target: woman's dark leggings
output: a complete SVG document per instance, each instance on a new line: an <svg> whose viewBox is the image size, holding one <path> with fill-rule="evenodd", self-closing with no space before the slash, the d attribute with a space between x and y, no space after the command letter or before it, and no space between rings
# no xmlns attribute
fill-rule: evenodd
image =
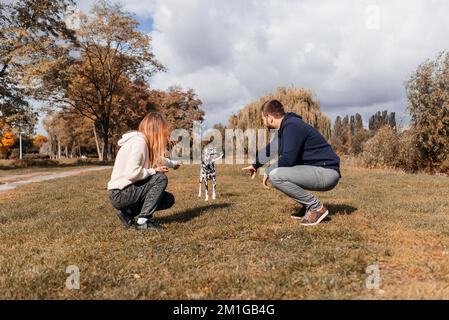
<svg viewBox="0 0 449 320"><path fill-rule="evenodd" d="M126 213L128 216L151 217L154 211L167 209L173 206L175 202L174 196L170 193L165 191L168 183L168 177L163 173L157 173L144 180L142 180L128 186L122 190L116 189L109 191L109 197L113 207Z"/></svg>

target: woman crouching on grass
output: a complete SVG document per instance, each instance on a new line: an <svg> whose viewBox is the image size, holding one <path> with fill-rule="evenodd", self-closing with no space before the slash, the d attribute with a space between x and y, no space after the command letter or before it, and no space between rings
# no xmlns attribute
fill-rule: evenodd
<svg viewBox="0 0 449 320"><path fill-rule="evenodd" d="M168 181L166 174L169 168L178 169L181 163L162 157L165 155L169 135L167 121L161 113L151 112L140 123L137 131L126 133L118 142L120 148L115 161L111 179L108 183L109 196L111 203L117 210L117 214L122 223L127 227L135 226L138 230L163 228L153 218L153 211L167 209L174 205L174 196L170 193L165 191ZM137 222L132 221L137 215Z"/></svg>

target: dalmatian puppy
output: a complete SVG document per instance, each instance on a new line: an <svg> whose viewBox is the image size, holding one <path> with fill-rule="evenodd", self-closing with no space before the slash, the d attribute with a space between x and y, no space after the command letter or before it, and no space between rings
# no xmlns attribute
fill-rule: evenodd
<svg viewBox="0 0 449 320"><path fill-rule="evenodd" d="M223 153L221 151L219 157L214 157L218 154L215 148L208 147L203 150L203 158L201 163L201 167L199 183L199 190L198 197L201 198L202 181L204 180L205 184L205 201L208 201L209 198L208 193L208 180L212 180L213 184L212 199L216 200L216 175L215 162L223 157Z"/></svg>

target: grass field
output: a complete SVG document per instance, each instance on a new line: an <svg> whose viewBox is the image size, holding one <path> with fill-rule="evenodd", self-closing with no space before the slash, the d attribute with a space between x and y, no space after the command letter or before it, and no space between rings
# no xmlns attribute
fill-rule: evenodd
<svg viewBox="0 0 449 320"><path fill-rule="evenodd" d="M29 185L7 193L0 193L0 298L141 299L398 299L449 299L449 178L424 175L410 175L389 171L343 168L343 178L337 188L330 192L318 194L332 213L329 220L315 227L302 227L288 216L298 205L276 191L263 189L260 180L252 181L236 166L220 165L218 169L218 200L207 202L196 198L198 166L186 166L178 171L169 173L169 190L175 194L178 203L172 209L158 213L159 221L167 226L163 232L139 232L124 229L119 223L108 200L106 186L110 170ZM65 269L71 265L79 266L81 286L80 290L68 290L65 285L68 274ZM368 290L366 267L377 264L380 271L380 290Z"/></svg>

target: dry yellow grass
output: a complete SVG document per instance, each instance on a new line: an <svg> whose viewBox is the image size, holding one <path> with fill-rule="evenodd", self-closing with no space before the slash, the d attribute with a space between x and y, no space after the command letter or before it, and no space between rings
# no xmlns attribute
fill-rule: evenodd
<svg viewBox="0 0 449 320"><path fill-rule="evenodd" d="M141 299L352 299L449 298L449 178L423 175L409 175L391 171L344 168L342 181L334 191L319 194L331 211L330 220L315 227L304 228L288 216L298 206L275 190L264 191L260 181L252 181L236 166L219 165L218 170L218 200L207 203L196 198L198 166L187 166L176 172L170 172L168 190L175 194L178 203L172 209L158 213L159 220L167 226L163 232L140 232L122 229L108 200L106 186L110 172L105 171L31 185L6 193L0 193L0 298ZM71 264L80 268L81 290L65 289L66 268ZM380 290L368 290L365 284L367 277L365 270L371 264L380 265Z"/></svg>

